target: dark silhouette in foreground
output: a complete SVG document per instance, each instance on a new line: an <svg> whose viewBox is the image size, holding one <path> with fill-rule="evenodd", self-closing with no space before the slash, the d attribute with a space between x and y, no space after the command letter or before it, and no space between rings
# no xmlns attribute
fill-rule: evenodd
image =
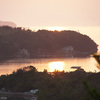
<svg viewBox="0 0 100 100"><path fill-rule="evenodd" d="M38 99L39 100L84 100L90 100L85 97L88 97L88 95L90 99L91 100L92 100L90 96L89 96L87 91L86 92L86 88L87 88L88 90L88 86L85 84L86 85L84 86L83 82L85 82L89 84L90 86L95 88L97 90L95 91L100 91L100 81L99 83L100 76L100 72L98 73L94 73L90 72L86 73L83 69L77 69L76 71L72 72L68 72L60 71L62 72L55 70L54 72L48 73L47 70L45 70L42 72L38 72L36 68L32 66L28 66L18 70L9 75L1 75L0 78L0 89L5 88L5 91L18 92L26 92L33 89L39 89L39 91L34 95L37 95ZM99 100L97 99L92 99L95 100ZM87 87L85 88L85 86Z"/></svg>

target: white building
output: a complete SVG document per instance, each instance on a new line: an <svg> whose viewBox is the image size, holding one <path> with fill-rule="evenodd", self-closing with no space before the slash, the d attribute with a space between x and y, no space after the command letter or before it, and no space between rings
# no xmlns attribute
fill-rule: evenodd
<svg viewBox="0 0 100 100"><path fill-rule="evenodd" d="M64 56L65 55L67 57L73 57L73 53L74 49L73 46L69 46L62 48L62 52Z"/></svg>
<svg viewBox="0 0 100 100"><path fill-rule="evenodd" d="M62 51L67 52L73 51L74 50L72 46L68 46L63 48L62 47Z"/></svg>
<svg viewBox="0 0 100 100"><path fill-rule="evenodd" d="M17 52L17 57L29 57L30 55L30 54L27 49L20 49L18 53Z"/></svg>
<svg viewBox="0 0 100 100"><path fill-rule="evenodd" d="M35 90L30 90L30 93L36 94L34 93L38 92L38 89L33 89Z"/></svg>

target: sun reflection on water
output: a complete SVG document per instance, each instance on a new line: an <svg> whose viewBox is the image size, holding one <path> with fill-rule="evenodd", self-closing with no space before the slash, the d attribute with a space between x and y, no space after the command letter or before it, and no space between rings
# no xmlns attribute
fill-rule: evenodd
<svg viewBox="0 0 100 100"><path fill-rule="evenodd" d="M50 62L49 64L50 72L56 71L54 70L63 71L64 69L64 62Z"/></svg>

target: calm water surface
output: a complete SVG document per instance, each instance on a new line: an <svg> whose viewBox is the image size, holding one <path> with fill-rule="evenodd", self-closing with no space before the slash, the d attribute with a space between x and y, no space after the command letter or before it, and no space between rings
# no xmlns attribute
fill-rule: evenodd
<svg viewBox="0 0 100 100"><path fill-rule="evenodd" d="M8 74L12 73L12 72L17 70L17 69L32 65L37 68L38 71L44 71L42 70L47 69L49 73L51 71L50 67L50 63L55 62L61 62L65 65L63 65L63 70L70 72L68 71L75 71L69 67L74 66L81 66L84 70L88 72L90 71L94 72L97 71L97 72L99 71L97 67L96 68L97 64L94 58L90 57L88 58L54 58L42 59L44 58L40 59L16 59L10 60L0 63L0 75L4 74Z"/></svg>

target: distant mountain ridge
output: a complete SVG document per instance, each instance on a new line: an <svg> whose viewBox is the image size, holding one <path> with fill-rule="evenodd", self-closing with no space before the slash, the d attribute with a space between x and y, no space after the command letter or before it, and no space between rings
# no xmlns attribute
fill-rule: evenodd
<svg viewBox="0 0 100 100"><path fill-rule="evenodd" d="M14 22L6 21L0 21L0 26L8 26L13 27L17 27L17 26Z"/></svg>

